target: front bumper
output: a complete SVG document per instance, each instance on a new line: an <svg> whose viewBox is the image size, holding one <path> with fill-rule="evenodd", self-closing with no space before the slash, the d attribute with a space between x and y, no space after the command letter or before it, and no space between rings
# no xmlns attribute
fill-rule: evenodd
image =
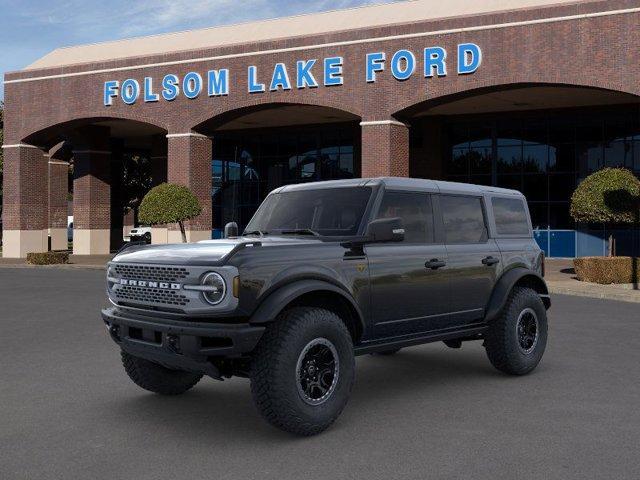
<svg viewBox="0 0 640 480"><path fill-rule="evenodd" d="M102 310L102 317L112 338L125 352L160 364L169 368L202 373L220 379L220 373L210 360L215 357L237 358L254 350L266 327L251 325L247 323L239 324L206 323L164 319L160 320L150 317L138 315L112 307Z"/></svg>

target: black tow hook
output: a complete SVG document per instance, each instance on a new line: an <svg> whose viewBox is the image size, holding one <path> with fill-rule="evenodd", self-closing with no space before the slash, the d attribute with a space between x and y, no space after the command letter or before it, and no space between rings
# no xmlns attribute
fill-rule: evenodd
<svg viewBox="0 0 640 480"><path fill-rule="evenodd" d="M106 324L108 332L113 340L118 343L120 343L121 339L120 335L119 326L117 325L113 325L108 323Z"/></svg>
<svg viewBox="0 0 640 480"><path fill-rule="evenodd" d="M177 336L173 334L167 334L166 339L168 349L175 353L180 353L180 348L178 336Z"/></svg>

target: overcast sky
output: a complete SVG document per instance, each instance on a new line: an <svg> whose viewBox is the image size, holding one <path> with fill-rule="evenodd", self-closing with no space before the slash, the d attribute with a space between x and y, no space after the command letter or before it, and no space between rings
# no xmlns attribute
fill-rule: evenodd
<svg viewBox="0 0 640 480"><path fill-rule="evenodd" d="M389 0L219 0L112 0L108 2L80 0L57 1L53 0L26 0L18 1L0 0L0 74L21 69L47 53L59 47L98 42L145 35L191 29L313 12L330 10L377 3L385 3ZM0 99L4 98L4 89L0 83Z"/></svg>

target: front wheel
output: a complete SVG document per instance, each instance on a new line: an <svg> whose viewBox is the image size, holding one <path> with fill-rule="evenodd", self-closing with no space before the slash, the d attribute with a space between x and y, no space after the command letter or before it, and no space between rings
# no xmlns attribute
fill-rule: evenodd
<svg viewBox="0 0 640 480"><path fill-rule="evenodd" d="M355 365L352 340L346 326L336 314L320 308L298 307L283 312L273 323L268 326L253 355L250 375L252 395L259 412L271 424L285 431L306 436L320 433L333 423L346 405L354 380Z"/></svg>
<svg viewBox="0 0 640 480"><path fill-rule="evenodd" d="M542 301L537 293L529 288L515 287L510 294L501 316L493 321L485 337L485 344L486 352L490 361L495 368L503 372L514 375L522 375L530 372L537 366L541 359L546 347L548 330L546 310Z"/></svg>

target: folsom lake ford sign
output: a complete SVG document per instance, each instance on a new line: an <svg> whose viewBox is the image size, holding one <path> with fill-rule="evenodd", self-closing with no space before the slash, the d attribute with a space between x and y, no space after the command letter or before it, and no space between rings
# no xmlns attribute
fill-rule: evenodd
<svg viewBox="0 0 640 480"><path fill-rule="evenodd" d="M202 95L216 97L229 95L231 90L229 69L217 69L204 72L190 71L181 78L177 74L170 73L161 78L146 77L141 80L130 78L123 80L111 80L104 82L103 96L104 106L110 106L118 99L128 106L140 102L149 103L162 101L172 101L182 95L189 99L195 99ZM340 56L299 60L291 70L283 63L276 63L270 71L261 71L255 66L248 66L246 76L246 85L239 85L249 93L258 94L268 91L285 91L297 89L339 86L344 84L344 69L352 67ZM407 80L416 74L419 61L415 53L409 50L401 49L388 58L385 52L367 53L364 60L366 83L374 83L388 69L392 77L399 81ZM424 48L421 54L421 75L425 78L448 76L447 50L438 46ZM457 46L456 70L459 75L475 73L482 63L482 52L479 46L473 43L462 43Z"/></svg>

